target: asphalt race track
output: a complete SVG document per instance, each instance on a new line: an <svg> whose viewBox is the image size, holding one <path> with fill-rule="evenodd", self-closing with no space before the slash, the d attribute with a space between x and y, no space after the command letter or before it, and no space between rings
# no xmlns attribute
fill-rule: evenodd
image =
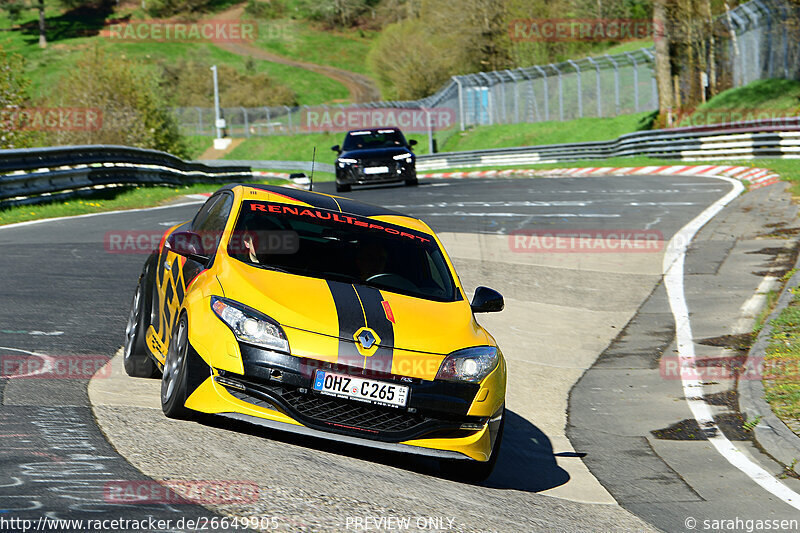
<svg viewBox="0 0 800 533"><path fill-rule="evenodd" d="M163 530L192 530L185 520L229 516L256 518L265 531L384 531L405 529L435 531L703 531L703 520L799 518L800 512L764 491L693 432L680 381L659 373L659 358L673 355L675 332L661 278L664 243L702 211L732 189L726 181L693 177L620 176L604 178L425 180L416 189L397 186L353 190L348 196L420 216L439 233L469 293L478 285L492 286L506 296L506 311L479 318L496 337L509 363L508 425L496 471L484 485L468 485L441 477L436 462L272 432L207 416L192 422L165 419L158 404L159 381L128 378L120 373L119 357L103 367L121 346L131 297L145 254L108 252L103 241L108 232L163 230L192 216L199 204L100 215L0 228L0 270L4 274L0 313L0 401L0 520L12 518L107 518L172 520ZM770 238L768 225L790 223L796 214L780 184L741 195L699 233L687 257L686 293L697 340L728 334L744 319L739 308L755 293L765 276L780 270L784 240ZM245 503L207 502L205 506L169 501L122 505L109 498L109 482L139 483L148 480L224 480L258 486L258 498ZM514 231L536 230L647 231L657 245L647 249L544 253L516 244ZM747 457L777 476L782 470L744 435L729 402L716 403L721 429ZM36 378L37 368L71 361L77 371L59 379ZM729 397L732 383L716 384L707 396ZM81 364L101 370L90 385ZM784 479L785 485L800 493L800 480ZM333 183L321 183L317 190L333 193Z"/></svg>

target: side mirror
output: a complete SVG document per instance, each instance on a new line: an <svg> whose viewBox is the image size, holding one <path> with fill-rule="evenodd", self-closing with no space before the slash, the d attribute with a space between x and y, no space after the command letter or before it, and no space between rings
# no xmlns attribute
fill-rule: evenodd
<svg viewBox="0 0 800 533"><path fill-rule="evenodd" d="M175 253L179 255L185 256L196 261L203 262L208 261L209 257L204 247L202 237L197 233L190 231L173 232L168 238L165 247Z"/></svg>
<svg viewBox="0 0 800 533"><path fill-rule="evenodd" d="M480 285L476 290L471 305L472 311L475 313L492 312L498 312L504 310L504 300L502 295L498 292L492 289Z"/></svg>
<svg viewBox="0 0 800 533"><path fill-rule="evenodd" d="M342 151L340 149L340 145L335 145L331 147L331 150L338 153L338 152Z"/></svg>
<svg viewBox="0 0 800 533"><path fill-rule="evenodd" d="M411 139L408 141L409 146L414 146L418 144L417 140Z"/></svg>

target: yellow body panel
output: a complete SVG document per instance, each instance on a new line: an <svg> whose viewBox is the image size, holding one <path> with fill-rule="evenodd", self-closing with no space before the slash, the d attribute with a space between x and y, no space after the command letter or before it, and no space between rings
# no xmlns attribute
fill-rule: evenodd
<svg viewBox="0 0 800 533"><path fill-rule="evenodd" d="M170 333L180 313L187 313L189 342L215 375L222 371L243 375L244 367L235 334L211 311L210 296L219 296L243 303L277 320L286 334L292 355L332 363L337 363L338 352L343 341L355 344L354 339L339 339L340 325L334 298L326 280L289 274L252 267L230 257L225 248L236 221L242 200L256 200L310 206L287 195L240 186L233 188L234 206L212 266L198 274L187 286L182 267L186 259L168 251L158 261L175 265L169 270L161 269L156 277L158 320L147 331L146 346L162 365L168 349ZM426 380L434 380L445 356L458 349L484 345L496 346L494 339L475 321L452 263L434 233L425 223L413 218L393 215L383 215L370 218L427 233L441 248L462 299L454 302L436 302L380 290L387 319L392 322L394 341L386 347L391 350L391 374ZM187 398L186 407L205 413L239 413L293 425L302 425L283 412L257 406L238 399L209 377ZM413 446L459 452L475 460L486 461L492 449L487 425L481 430L466 432L464 437L417 439L402 443ZM497 368L484 379L467 415L486 418L496 415L504 404L506 383L506 365L501 355ZM384 342L380 338L374 348L360 351L366 362ZM363 328L372 328L365 314Z"/></svg>

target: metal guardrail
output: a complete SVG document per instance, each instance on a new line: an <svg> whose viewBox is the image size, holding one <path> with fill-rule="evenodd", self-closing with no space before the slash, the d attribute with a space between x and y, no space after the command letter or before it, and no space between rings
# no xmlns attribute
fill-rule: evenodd
<svg viewBox="0 0 800 533"><path fill-rule="evenodd" d="M614 141L606 141L495 149L422 155L417 157L417 169L422 171L493 166L551 163L584 160L599 160L615 157L645 156L654 158L699 161L717 159L749 159L757 157L800 158L800 117L763 121L743 122L728 126L723 130L709 131L708 127L696 127L646 131L623 135Z"/></svg>
<svg viewBox="0 0 800 533"><path fill-rule="evenodd" d="M201 160L197 162L213 167L217 167L230 165L248 167L254 169L295 171L312 172L312 161L288 161L266 160ZM328 163L322 163L318 161L313 163L313 171L335 173L335 165Z"/></svg>
<svg viewBox="0 0 800 533"><path fill-rule="evenodd" d="M151 184L182 185L189 183L221 183L252 180L252 168L311 171L311 161L218 161L188 162L164 152L119 146L91 145L15 150L0 150L0 205L43 202L108 186ZM417 157L417 169L421 171L493 166L506 166L639 156L688 161L749 159L761 157L800 158L800 116L766 121L742 122L711 130L707 126L646 131L626 134L613 141L607 141L494 149L421 155ZM315 171L334 172L333 164L316 162Z"/></svg>
<svg viewBox="0 0 800 533"><path fill-rule="evenodd" d="M0 150L0 205L39 203L99 188L124 185L154 184L175 185L205 182L228 182L253 178L250 167L229 164L225 166L210 166L196 162L188 162L164 152L120 146L99 145L8 150Z"/></svg>

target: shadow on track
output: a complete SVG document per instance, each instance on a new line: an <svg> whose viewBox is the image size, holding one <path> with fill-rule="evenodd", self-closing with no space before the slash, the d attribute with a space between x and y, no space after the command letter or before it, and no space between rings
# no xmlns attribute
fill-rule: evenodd
<svg viewBox="0 0 800 533"><path fill-rule="evenodd" d="M538 492L550 489L567 483L570 478L568 472L558 466L550 439L536 426L507 408L505 431L501 451L494 472L483 485L494 488L519 490L529 492Z"/></svg>
<svg viewBox="0 0 800 533"><path fill-rule="evenodd" d="M512 411L506 410L506 426L500 455L493 474L481 485L493 488L537 492L557 487L569 481L569 474L558 466L549 438L534 425ZM425 475L444 477L440 472L437 459L346 444L319 438L298 435L211 415L199 415L195 419L198 423L215 428L249 435L256 437L372 462L403 469Z"/></svg>

